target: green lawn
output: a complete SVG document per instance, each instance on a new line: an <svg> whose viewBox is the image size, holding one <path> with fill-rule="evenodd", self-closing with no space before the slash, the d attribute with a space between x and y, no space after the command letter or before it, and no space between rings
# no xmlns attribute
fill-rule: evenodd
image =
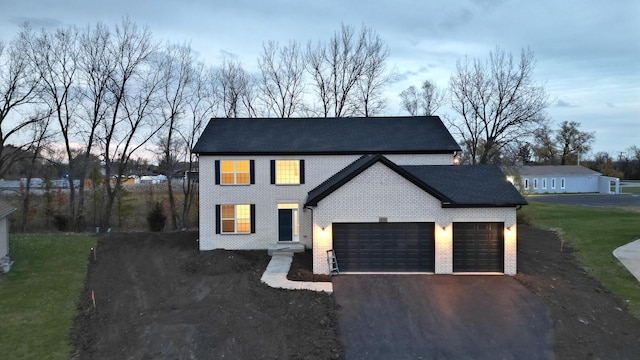
<svg viewBox="0 0 640 360"><path fill-rule="evenodd" d="M83 286L91 247L95 246L95 238L90 236L53 234L43 235L20 235L10 234L10 252L16 263L0 283L0 357L7 359L68 359L72 348L67 338L73 319L76 314L76 302Z"/></svg>
<svg viewBox="0 0 640 360"><path fill-rule="evenodd" d="M636 317L640 318L640 284L619 262L612 254L613 250L634 240L640 239L640 212L615 209L591 208L549 204L530 201L528 206L523 207L522 212L524 217L535 224L548 228L561 229L562 239L571 245L576 251L577 256L584 268L602 283L606 287L615 293L627 303L630 310Z"/></svg>
<svg viewBox="0 0 640 360"><path fill-rule="evenodd" d="M621 187L620 190L621 193L625 193L640 194L640 187Z"/></svg>

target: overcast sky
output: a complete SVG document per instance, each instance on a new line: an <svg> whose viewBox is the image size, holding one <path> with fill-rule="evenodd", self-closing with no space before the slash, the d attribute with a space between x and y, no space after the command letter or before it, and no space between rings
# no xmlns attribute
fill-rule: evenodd
<svg viewBox="0 0 640 360"><path fill-rule="evenodd" d="M554 102L548 111L554 126L565 120L582 122L582 130L595 132L596 140L593 151L608 151L613 157L633 144L640 147L640 0L599 1L591 0L549 0L527 1L505 0L429 0L359 1L337 0L312 1L276 0L190 0L174 1L128 0L92 1L84 0L0 0L0 40L9 40L17 34L20 23L27 21L37 28L54 28L72 25L83 26L100 21L112 26L127 15L139 25L148 26L157 41L191 42L192 47L204 61L213 65L219 64L222 56L232 56L240 60L247 69L254 69L263 42L271 40L284 44L290 40L302 42L326 40L344 23L358 28L363 25L374 29L388 45L390 52L389 64L398 68L399 78L387 89L390 105L385 115L408 115L399 108L398 92L427 78L441 87L446 87L457 60L466 56L485 59L491 50L498 46L516 55L526 46L535 52L537 62L535 79L543 84Z"/></svg>

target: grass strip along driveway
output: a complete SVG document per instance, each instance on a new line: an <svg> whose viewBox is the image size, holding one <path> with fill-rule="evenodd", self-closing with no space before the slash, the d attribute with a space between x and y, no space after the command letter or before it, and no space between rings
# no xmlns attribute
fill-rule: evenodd
<svg viewBox="0 0 640 360"><path fill-rule="evenodd" d="M627 305L634 316L640 319L640 284L612 254L613 250L632 241L640 238L640 213L636 211L606 208L592 208L563 205L549 204L530 201L528 206L523 207L522 212L526 221L551 229L556 229L560 231L562 240L570 244L583 267L606 287L618 295Z"/></svg>
<svg viewBox="0 0 640 360"><path fill-rule="evenodd" d="M0 280L0 357L7 359L67 359L72 349L68 336L76 311L76 304L86 276L87 262L91 247L95 246L95 238L90 236L53 234L43 235L16 235L12 234L10 238L10 250L15 263L11 271Z"/></svg>

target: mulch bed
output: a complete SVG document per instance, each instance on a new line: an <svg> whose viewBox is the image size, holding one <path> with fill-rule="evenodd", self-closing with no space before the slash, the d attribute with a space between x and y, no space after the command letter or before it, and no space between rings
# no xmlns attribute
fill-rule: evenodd
<svg viewBox="0 0 640 360"><path fill-rule="evenodd" d="M300 253L295 253L293 259L287 278L293 281L327 282L331 282L331 276L327 274L314 274L312 270L313 266L313 257L312 250L307 250Z"/></svg>

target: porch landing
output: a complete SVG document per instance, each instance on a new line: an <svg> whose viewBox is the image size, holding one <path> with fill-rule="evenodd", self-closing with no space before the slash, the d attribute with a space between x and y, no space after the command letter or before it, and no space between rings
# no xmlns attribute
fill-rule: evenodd
<svg viewBox="0 0 640 360"><path fill-rule="evenodd" d="M297 253L305 251L305 245L298 243L279 243L268 248L268 255L272 256L277 253Z"/></svg>

